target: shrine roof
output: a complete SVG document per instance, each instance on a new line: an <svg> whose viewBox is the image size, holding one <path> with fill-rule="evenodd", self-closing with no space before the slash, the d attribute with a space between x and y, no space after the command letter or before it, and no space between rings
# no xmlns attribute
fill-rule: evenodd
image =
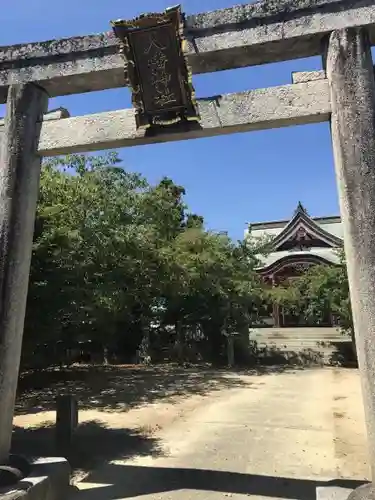
<svg viewBox="0 0 375 500"><path fill-rule="evenodd" d="M296 212L292 218L287 220L286 219L280 220L248 223L248 227L245 231L245 238L251 231L251 236L255 238L260 238L268 236L277 237L289 226L296 217L297 209ZM340 216L311 217L306 212L303 217L309 220L311 226L315 226L316 231L322 230L328 233L337 239L342 240L343 238L343 231Z"/></svg>
<svg viewBox="0 0 375 500"><path fill-rule="evenodd" d="M338 265L340 262L340 258L336 250L331 248L314 248L310 250L304 250L300 251L296 250L290 251L292 250L273 252L268 255L264 257L259 257L262 263L261 269L271 266L277 262L283 260L290 258L294 258L299 257L302 262L304 257L316 257L325 262Z"/></svg>

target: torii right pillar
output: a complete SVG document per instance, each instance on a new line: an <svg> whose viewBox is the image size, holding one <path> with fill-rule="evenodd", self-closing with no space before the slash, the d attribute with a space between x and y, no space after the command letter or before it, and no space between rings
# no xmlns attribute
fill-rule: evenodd
<svg viewBox="0 0 375 500"><path fill-rule="evenodd" d="M330 35L326 57L326 69L330 90L332 111L331 128L335 165L344 235L344 242L355 333L365 411L372 480L375 481L375 83L370 41L366 30L360 27L334 31ZM349 497L362 498L375 498L374 491L370 485L356 490Z"/></svg>

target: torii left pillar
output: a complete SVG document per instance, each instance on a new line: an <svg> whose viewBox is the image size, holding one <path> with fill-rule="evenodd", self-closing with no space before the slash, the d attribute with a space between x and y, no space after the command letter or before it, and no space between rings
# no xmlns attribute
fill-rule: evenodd
<svg viewBox="0 0 375 500"><path fill-rule="evenodd" d="M34 84L10 85L8 92L6 114L0 152L0 410L0 465L7 462L11 444L13 417L21 353L31 258L36 206L38 195L41 164L41 159L37 154L41 123L48 106L48 95L43 89Z"/></svg>

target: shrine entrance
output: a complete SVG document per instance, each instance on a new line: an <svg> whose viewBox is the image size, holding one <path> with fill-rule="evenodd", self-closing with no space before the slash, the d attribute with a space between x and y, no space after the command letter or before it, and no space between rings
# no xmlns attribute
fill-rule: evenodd
<svg viewBox="0 0 375 500"><path fill-rule="evenodd" d="M0 275L1 297L0 332L0 407L0 463L5 463L10 449L13 413L23 330L41 157L198 138L239 132L330 121L343 227L352 305L359 361L363 382L373 476L375 472L375 403L374 374L375 344L372 339L375 327L375 170L375 87L371 46L375 41L375 4L373 0L309 0L302 2L280 0L276 2L261 2L185 17L178 8L128 21L112 22L114 32L0 48L0 102L7 102L6 119L0 129L1 144L0 199L1 219ZM324 70L292 74L291 84L218 96L195 98L191 75L306 57L322 55ZM49 97L122 87L131 86L134 108L74 117L46 116Z"/></svg>
<svg viewBox="0 0 375 500"><path fill-rule="evenodd" d="M265 257L260 256L261 265L257 270L263 281L267 286L274 289L280 287L287 289L293 281L315 266L342 266L338 252L344 245L341 233L341 217L311 217L305 207L299 202L292 218L288 221L277 221L251 224L249 230L253 238L273 236L267 247L268 251ZM265 321L263 326L272 326L277 328L290 327L335 327L337 323L331 312L327 309L323 315L318 316L309 311L309 304L302 299L294 304L290 303L288 307L282 306L276 301L273 306L269 306L267 312L269 319Z"/></svg>
<svg viewBox="0 0 375 500"><path fill-rule="evenodd" d="M279 316L278 320L279 326L283 328L293 327L332 327L336 326L334 319L331 313L328 309L322 318L318 320L314 319L309 320L306 316L306 312L303 310L296 312L291 312L282 308L279 312Z"/></svg>
<svg viewBox="0 0 375 500"><path fill-rule="evenodd" d="M331 327L338 326L334 316L328 308L323 315L318 317L314 315L309 316L308 311L308 303L302 300L300 306L291 304L291 307L283 307L275 303L271 309L272 321L273 326L278 328L295 327ZM287 288L292 284L293 280L301 276L310 268L317 265L324 265L329 266L333 264L322 260L316 259L312 256L308 260L306 256L291 256L287 261L282 263L278 270L275 269L274 273L270 277L266 276L265 281L272 287L280 287Z"/></svg>

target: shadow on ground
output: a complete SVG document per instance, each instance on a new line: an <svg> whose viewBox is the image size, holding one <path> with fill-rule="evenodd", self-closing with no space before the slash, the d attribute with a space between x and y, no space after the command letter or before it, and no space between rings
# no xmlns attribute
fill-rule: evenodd
<svg viewBox="0 0 375 500"><path fill-rule="evenodd" d="M57 449L55 442L55 426L46 426L34 428L28 428L14 427L12 439L12 452L30 457L45 456L66 456L73 470L86 472L103 463L119 457L127 459L137 456L161 456L162 452L157 439L145 435L135 430L125 429L113 429L105 427L101 422L90 421L79 425L74 435L71 446L67 452Z"/></svg>
<svg viewBox="0 0 375 500"><path fill-rule="evenodd" d="M250 374L262 374L284 372L288 367L258 367L257 369L241 371L217 370L198 367L183 368L169 365L153 366L149 367L116 365L100 366L77 365L68 369L54 370L46 370L38 372L27 373L21 376L19 383L19 392L14 415L28 414L55 410L55 399L58 395L69 394L76 396L80 410L88 409L95 410L121 412L145 403L153 403L160 399L171 401L176 397L195 395L204 395L211 391L234 388L239 388L249 383L237 375Z"/></svg>
<svg viewBox="0 0 375 500"><path fill-rule="evenodd" d="M247 474L233 472L182 468L149 467L114 464L109 464L99 472L95 472L88 477L86 481L104 485L77 492L78 500L112 500L122 498L131 498L146 495L155 495L168 492L168 499L173 497L169 494L174 491L177 498L181 498L181 490L195 490L207 492L219 492L227 495L238 494L290 499L315 500L317 486L339 486L353 489L364 483L364 481L334 480L327 483L311 480Z"/></svg>

